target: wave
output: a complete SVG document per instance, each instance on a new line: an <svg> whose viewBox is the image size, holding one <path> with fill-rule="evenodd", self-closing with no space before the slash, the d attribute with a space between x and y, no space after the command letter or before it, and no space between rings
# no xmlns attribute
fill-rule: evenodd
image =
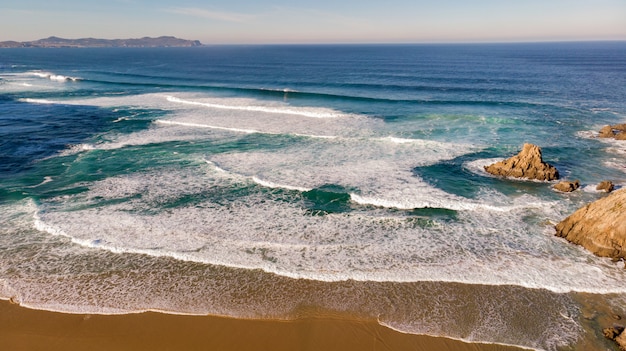
<svg viewBox="0 0 626 351"><path fill-rule="evenodd" d="M61 82L66 82L70 81L72 82L76 82L81 80L81 78L61 75L48 72L38 71L32 71L25 74L29 75L47 79L54 81Z"/></svg>
<svg viewBox="0 0 626 351"><path fill-rule="evenodd" d="M200 85L188 84L181 82L167 82L167 79L159 83L137 82L117 81L88 78L77 78L78 80L106 85L152 88L176 90L183 90L192 89L196 91L217 91L215 92L226 91L247 94L251 96L255 96L284 98L287 93L288 97L299 98L307 98L337 100L342 101L396 103L412 103L422 105L448 105L457 106L472 105L520 107L536 107L553 106L550 104L534 101L522 101L500 100L496 99L490 100L450 100L431 98L396 98L381 96L383 95L372 96L352 94L342 94L313 89L309 90L300 90L285 88L278 88L256 87L224 85L208 85L204 80ZM142 75L129 75L131 78L136 77L140 79L152 79L155 77ZM560 106L564 109L572 106ZM110 75L115 73L105 72ZM382 84L381 88L386 87ZM127 76L126 73L121 76ZM426 91L430 89L423 89Z"/></svg>
<svg viewBox="0 0 626 351"><path fill-rule="evenodd" d="M41 231L43 244L49 246L53 260L46 260L44 252L24 259L24 266L31 268L46 268L26 270L19 279L0 281L0 294L4 297L11 297L25 306L69 313L117 314L150 311L178 314L218 315L239 318L294 320L302 317L302 303L328 311L356 312L363 317L376 319L380 324L407 334L443 336L479 343L524 345L541 349L552 349L552 343L561 342L565 345L575 341L581 330L576 322L579 312L567 295L552 293L544 289L530 289L507 285L459 284L436 280L407 282L358 280L350 279L337 283L311 280L305 276L294 279L274 274L267 274L258 269L234 269L229 266L199 265L197 260L172 259L172 255L160 255L156 251L164 247L136 248L141 254L130 253L133 249L115 247L115 242L104 239L73 240L70 236L83 222L74 227L50 217L51 208L35 207L28 216L30 225ZM519 321L520 315L540 325L516 326L515 334L501 327L511 321ZM243 255L273 258L276 253L257 245L256 253L252 246ZM355 251L349 253L366 257L373 252L364 247L363 252ZM467 266L455 259L448 265L462 269ZM93 267L107 267L106 271L93 272ZM528 308L528 301L543 308ZM72 221L79 218L71 213L68 219ZM547 327L560 332L545 333ZM246 223L241 223L240 230L246 230ZM179 253L193 254L194 249ZM5 211L0 211L0 217L7 216ZM276 290L289 293L276 295ZM209 300L205 296L219 296ZM118 220L126 221L123 214ZM68 240L76 244L68 246ZM321 245L323 251L329 245ZM351 269L347 263L343 269Z"/></svg>
<svg viewBox="0 0 626 351"><path fill-rule="evenodd" d="M163 247L163 243L143 243L137 247L127 241L130 233L142 233L143 240L154 238L145 236L148 232L136 232L142 225L153 232L156 228L148 221L137 218L132 219L121 212L107 214L106 212L97 220L100 226L109 221L104 230L121 230L125 226L132 225L118 234L127 238L123 244L116 238L98 238L94 235L83 238L76 232L78 224L87 224L93 227L96 223L91 223L95 215L89 211L80 211L81 220L74 215L65 218L70 222L62 225L59 218L54 219L54 224L48 223L51 218L41 218L41 213L35 214L33 224L37 230L56 236L66 237L73 243L82 247L107 251L116 254L138 254L158 258L172 258L176 260L248 270L259 270L293 279L304 279L325 282L339 282L344 281L414 283L419 282L433 282L496 286L517 286L529 289L544 289L558 294L574 292L601 294L626 293L626 289L619 283L623 277L619 274L614 276L606 275L592 263L580 267L580 262L572 262L566 259L553 257L545 264L540 264L537 258L526 257L520 252L515 255L519 270L506 269L506 273L501 271L514 262L506 263L481 259L479 263L474 260L455 265L454 269L438 264L428 264L418 269L404 264L394 269L374 267L362 271L351 268L355 261L365 259L363 255L375 255L367 260L369 264L384 258L383 252L372 251L371 243L352 248L341 249L340 245L319 243L315 245L317 255L323 255L327 262L315 261L290 261L303 252L311 252L312 246L296 243L272 243L263 241L231 239L201 243L194 239L195 247L186 246L178 249ZM562 269L554 269L554 260L574 271L566 275ZM392 254L400 257L386 264L400 265L399 259L405 256L404 249ZM250 223L245 220L234 221L239 229L248 228ZM266 231L271 227L283 224L275 219L273 223L264 225L260 230ZM473 265L483 266L480 272L470 272ZM161 218L157 221L164 220L181 224L181 220ZM454 261L459 262L468 257L455 255ZM376 218L375 222L393 220L390 218ZM288 267L279 262L286 259L290 260ZM192 231L185 234L194 237L199 233ZM295 268L302 265L309 266L306 270ZM62 227L72 228L72 232L65 231ZM409 249L415 249L415 245L407 244ZM441 248L435 247L431 249L439 252ZM350 259L346 254L358 256ZM103 231L97 230L96 235L101 235ZM486 264L496 265L487 269ZM330 226L325 230L335 231ZM412 255L425 253L416 251ZM203 216L198 212L194 216ZM580 277L587 277L582 282ZM174 215L182 213L175 211ZM164 231L160 228L157 233ZM510 276L506 274L520 274Z"/></svg>
<svg viewBox="0 0 626 351"><path fill-rule="evenodd" d="M349 193L350 199L357 204L394 209L404 210L423 209L444 209L456 211L473 211L484 210L496 212L507 212L524 209L539 208L550 204L538 201L534 202L528 202L522 205L506 206L496 206L476 201L472 201L461 198L456 198L452 196L445 198L427 197L423 200L417 199L392 200L378 197L369 197L360 195L353 193ZM554 201L552 205L557 204Z"/></svg>
<svg viewBox="0 0 626 351"><path fill-rule="evenodd" d="M27 103L38 104L59 104L59 102L46 99L42 99L26 98L20 98L22 99L18 99L18 101Z"/></svg>
<svg viewBox="0 0 626 351"><path fill-rule="evenodd" d="M157 120L153 123L167 125L175 125L188 127L192 127L212 129L223 130L235 132L249 134L260 133L262 132L256 130L250 129L233 128L227 127L214 126L203 124L195 123L181 122L169 120ZM266 134L271 134L269 133L263 133Z"/></svg>
<svg viewBox="0 0 626 351"><path fill-rule="evenodd" d="M61 151L58 156L69 156L88 151L92 151L98 149L98 146L97 146L93 144L86 143L82 143L84 144L77 144L68 146L65 150Z"/></svg>
<svg viewBox="0 0 626 351"><path fill-rule="evenodd" d="M443 209L455 211L476 211L483 210L497 212L507 212L555 205L557 203L552 202L548 203L533 199L522 204L503 206L494 205L478 201L474 201L444 193L440 193L432 189L420 189L421 196L411 196L405 192L406 198L385 198L383 194L376 196L366 196L351 192L345 193L353 203L366 206L371 206L383 208L403 210L426 209ZM239 179L250 179L255 183L267 188L293 190L303 193L312 191L328 184L315 183L312 187L297 186L273 182L255 175L249 176L224 169L218 166L215 162L205 159L205 162L221 172L226 173Z"/></svg>
<svg viewBox="0 0 626 351"><path fill-rule="evenodd" d="M297 115L315 118L335 118L345 116L345 114L330 109L314 108L316 109L291 107L283 106L277 107L269 106L265 106L243 105L239 106L235 105L228 105L206 102L202 102L186 100L171 96L167 96L167 100L171 102L219 109L236 110L260 112L278 114Z"/></svg>
<svg viewBox="0 0 626 351"><path fill-rule="evenodd" d="M349 280L385 282L449 282L492 285L513 285L562 293L574 291L597 293L624 293L623 270L604 259L596 258L577 247L555 240L552 233L536 232L551 229L526 223L526 217L550 220L562 216L557 204L536 204L533 197L520 198L503 211L491 207L492 198L484 198L485 207L460 208L451 221L425 217L418 220L401 213L372 210L313 215L302 205L313 200L302 195L259 191L249 187L250 183L272 188L281 188L300 192L309 191L309 187L271 181L258 177L240 176L207 161L211 168L183 171L172 170L115 177L88 184L89 192L43 201L32 217L37 229L56 236L64 236L81 246L120 254L133 253L249 270L261 269L267 272L295 279L309 279L328 282ZM232 194L244 193L224 204L219 199L215 203L209 198L186 205L179 203L184 198L197 198L208 189L219 194L222 188Z"/></svg>
<svg viewBox="0 0 626 351"><path fill-rule="evenodd" d="M251 179L256 183L262 186L270 188L279 188L289 190L294 190L302 192L308 192L314 190L311 188L307 188L295 186L279 184L274 183L257 178L259 177L253 176Z"/></svg>
<svg viewBox="0 0 626 351"><path fill-rule="evenodd" d="M497 342L492 342L476 340L472 338L465 338L459 337L443 336L445 338L453 340L460 341L464 343L473 344L495 346L513 347L533 351L546 351L542 348L536 348L518 344ZM432 332L431 333L425 332L410 332L411 327L403 326L397 326L396 323L390 322L385 322L378 320L378 322L380 325L400 333L407 334L422 335L426 335L434 337L442 337L440 334ZM574 339L578 337L577 331L570 331L570 335L560 337L565 341L561 345L567 345L568 338Z"/></svg>

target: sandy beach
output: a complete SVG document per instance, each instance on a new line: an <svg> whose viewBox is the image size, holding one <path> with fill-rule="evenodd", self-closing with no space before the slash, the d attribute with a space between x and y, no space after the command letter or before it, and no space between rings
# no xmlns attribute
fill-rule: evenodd
<svg viewBox="0 0 626 351"><path fill-rule="evenodd" d="M65 351L78 350L246 350L410 350L513 351L522 349L508 346L466 343L446 338L403 334L382 326L373 321L363 321L344 319L339 317L307 318L294 321L243 320L210 316L194 316L176 315L152 312L122 315L88 315L59 313L25 308L6 301L0 301L0 339L7 350L61 350Z"/></svg>

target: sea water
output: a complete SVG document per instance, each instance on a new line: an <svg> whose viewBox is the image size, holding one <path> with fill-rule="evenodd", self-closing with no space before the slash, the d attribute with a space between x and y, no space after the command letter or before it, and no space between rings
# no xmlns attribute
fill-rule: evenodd
<svg viewBox="0 0 626 351"><path fill-rule="evenodd" d="M594 186L607 178L622 188L626 182L626 143L597 138L597 131L605 125L626 121L626 43L620 42L523 44L318 46L231 46L149 49L2 49L0 57L0 295L33 307L67 312L126 313L147 310L253 318L297 318L304 305L369 317L402 332L445 336L469 341L508 344L539 349L553 349L575 344L582 336L580 308L571 294L586 293L624 297L626 289L624 264L595 256L554 236L554 225L583 205L603 196ZM583 190L568 194L554 192L548 182L507 180L487 175L482 167L517 153L526 141L542 147L544 160L556 166L564 178L581 180Z"/></svg>

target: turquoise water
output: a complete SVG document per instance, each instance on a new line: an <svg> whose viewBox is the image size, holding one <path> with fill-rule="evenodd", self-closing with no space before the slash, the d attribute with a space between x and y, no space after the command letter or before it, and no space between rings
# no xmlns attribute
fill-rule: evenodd
<svg viewBox="0 0 626 351"><path fill-rule="evenodd" d="M604 195L594 190L597 183L610 178L619 188L626 184L626 144L595 137L604 124L623 123L626 118L626 46L623 42L492 45L318 46L249 46L153 49L7 49L0 52L0 295L32 307L72 312L123 313L152 309L180 313L214 314L251 318L291 318L299 306L310 305L379 318L381 323L405 332L549 349L572 344L580 337L579 309L570 295L581 292L626 295L624 265L596 257L554 236L553 225L584 204ZM554 192L550 183L499 179L484 173L482 166L517 153L526 141L542 146L544 160L556 166L563 177L581 180L582 190L568 195ZM540 328L549 325L557 331L551 334ZM536 303L538 316L527 310Z"/></svg>

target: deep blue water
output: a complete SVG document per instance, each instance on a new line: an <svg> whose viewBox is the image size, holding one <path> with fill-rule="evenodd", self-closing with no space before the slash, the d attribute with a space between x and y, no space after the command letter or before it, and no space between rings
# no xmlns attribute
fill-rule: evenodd
<svg viewBox="0 0 626 351"><path fill-rule="evenodd" d="M317 46L229 46L153 49L0 49L0 238L0 296L15 296L26 305L58 310L115 313L149 309L249 317L283 317L302 303L389 317L384 323L406 332L432 334L545 349L571 344L577 337L576 305L568 299L569 293L584 292L625 294L623 264L600 259L553 236L553 225L584 204L604 195L594 190L597 183L608 178L621 188L626 182L626 144L596 138L601 126L626 121L626 43L620 42L520 44ZM470 318L471 333L457 329L430 325L421 319L382 305L369 310L348 294L339 308L336 300L303 301L295 292L278 294L279 304L250 296L242 310L216 296L230 296L244 281L262 292L272 279L313 280L326 287L352 280L373 289L380 284L392 284L377 296L403 296L409 301L418 301L410 286L427 282L457 283L471 287L508 287L545 292L544 299L558 299L564 306L541 322L571 331L548 336L532 329L513 335L486 328L490 323L513 317ZM526 141L541 146L545 161L555 165L566 179L581 179L582 190L569 194L555 193L549 183L499 179L483 173L482 166L517 153ZM194 285L201 277L218 283ZM264 283L249 283L256 273ZM479 308L494 307L483 301Z"/></svg>

